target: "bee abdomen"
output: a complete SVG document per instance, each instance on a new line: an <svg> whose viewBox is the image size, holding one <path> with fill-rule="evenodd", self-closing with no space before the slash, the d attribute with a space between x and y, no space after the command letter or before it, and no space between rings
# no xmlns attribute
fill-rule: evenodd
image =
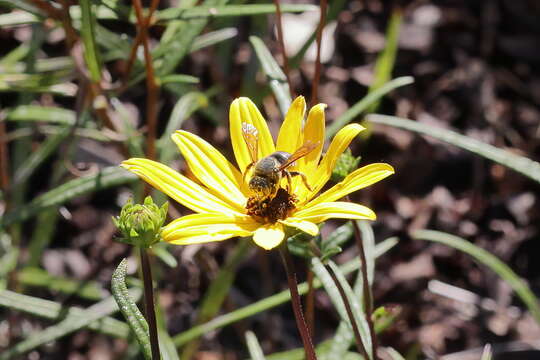
<svg viewBox="0 0 540 360"><path fill-rule="evenodd" d="M290 158L291 154L287 152L283 151L277 151L267 156L270 158L274 158L280 165L283 164Z"/></svg>

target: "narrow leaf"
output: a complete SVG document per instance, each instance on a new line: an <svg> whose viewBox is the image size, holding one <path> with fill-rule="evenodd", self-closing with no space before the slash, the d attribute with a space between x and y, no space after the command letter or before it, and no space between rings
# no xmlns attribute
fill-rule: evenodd
<svg viewBox="0 0 540 360"><path fill-rule="evenodd" d="M0 291L0 305L14 311L18 311L46 319L53 320L57 320L60 318L66 321L78 321L81 317L85 316L83 309L72 307L66 307L59 303L52 301L13 292L8 290ZM111 317L103 317L103 318L88 324L88 328L106 335L124 339L128 338L130 331L129 327L124 323Z"/></svg>
<svg viewBox="0 0 540 360"><path fill-rule="evenodd" d="M102 299L103 290L97 281L84 281L62 277L52 275L43 269L30 267L26 267L17 272L17 280L22 284L27 286L42 287L65 294L78 296L85 299L97 301Z"/></svg>
<svg viewBox="0 0 540 360"><path fill-rule="evenodd" d="M265 360L265 357L256 335L251 331L246 331L245 336L246 342L251 359L252 360Z"/></svg>
<svg viewBox="0 0 540 360"><path fill-rule="evenodd" d="M127 259L124 258L113 273L111 284L111 289L116 302L128 324L135 334L137 340L141 346L144 357L148 360L152 359L151 347L149 335L149 330L147 322L135 303L131 298L126 285L125 280L127 269Z"/></svg>
<svg viewBox="0 0 540 360"><path fill-rule="evenodd" d="M399 31L402 20L402 13L400 9L393 11L387 29L385 39L386 43L383 50L378 57L375 65L374 76L374 80L368 89L368 93L372 92L377 89L390 80L394 66L398 48ZM372 103L366 111L369 113L375 112L379 104L379 101Z"/></svg>
<svg viewBox="0 0 540 360"><path fill-rule="evenodd" d="M19 356L40 346L72 333L116 312L118 308L112 296L84 310L82 310L79 317L75 319L70 317L63 320L57 324L49 327L41 331L31 334L27 339L22 341L6 350L0 355L0 360L7 360ZM140 297L141 293L140 289L134 289L130 296L136 297Z"/></svg>
<svg viewBox="0 0 540 360"><path fill-rule="evenodd" d="M372 92L368 93L367 95L354 105L338 118L329 126L327 127L326 134L327 139L332 137L343 127L352 121L362 113L367 110L370 106L392 90L413 83L414 79L409 76L395 78Z"/></svg>
<svg viewBox="0 0 540 360"><path fill-rule="evenodd" d="M218 30L214 31L198 36L193 42L190 49L190 54L203 48L211 46L232 38L238 34L238 30L235 28L225 28Z"/></svg>
<svg viewBox="0 0 540 360"><path fill-rule="evenodd" d="M288 84L285 75L262 40L258 37L254 36L250 36L250 41L260 62L264 72L268 78L272 90L275 96L282 114L285 115L292 101Z"/></svg>
<svg viewBox="0 0 540 360"><path fill-rule="evenodd" d="M191 8L172 8L160 11L155 15L159 21L170 20L185 20L203 17L225 17L248 16L272 14L276 12L275 4L246 4L242 5L210 6L199 6ZM294 13L318 10L317 6L306 4L281 4L281 11L284 13Z"/></svg>
<svg viewBox="0 0 540 360"><path fill-rule="evenodd" d="M367 120L374 123L392 126L432 137L476 154L500 164L526 176L540 184L540 163L527 158L496 147L491 145L460 134L456 132L397 117L373 114L367 116Z"/></svg>
<svg viewBox="0 0 540 360"><path fill-rule="evenodd" d="M419 230L412 233L412 237L419 240L425 240L437 242L451 247L470 255L476 260L489 268L502 278L515 291L518 296L525 304L537 322L540 324L540 310L539 301L524 280L519 277L511 268L495 256L483 249L461 238L442 232L430 230Z"/></svg>
<svg viewBox="0 0 540 360"><path fill-rule="evenodd" d="M99 57L99 53L95 39L96 37L95 31L96 23L95 15L92 4L90 0L80 0L81 10L81 15L82 19L81 28L81 34L84 46L84 57L90 73L90 77L93 82L99 82L101 79L101 61Z"/></svg>
<svg viewBox="0 0 540 360"><path fill-rule="evenodd" d="M204 324L196 326L173 337L174 342L177 347L182 346L193 339L201 336L208 332L224 327L228 325L270 309L290 301L290 292L286 290L249 305L218 317ZM378 257L385 253L397 244L397 238L390 238L376 245L375 254ZM359 269L360 265L359 259L354 259L343 265L340 268L345 275ZM298 285L298 289L300 296L308 292L308 284L305 282ZM323 284L317 279L314 280L314 288L320 288Z"/></svg>
<svg viewBox="0 0 540 360"><path fill-rule="evenodd" d="M121 168L115 166L106 168L95 174L69 181L52 190L42 195L37 197L29 203L4 214L0 221L0 227L4 227L14 223L26 220L46 208L63 204L79 196L135 181L138 177Z"/></svg>

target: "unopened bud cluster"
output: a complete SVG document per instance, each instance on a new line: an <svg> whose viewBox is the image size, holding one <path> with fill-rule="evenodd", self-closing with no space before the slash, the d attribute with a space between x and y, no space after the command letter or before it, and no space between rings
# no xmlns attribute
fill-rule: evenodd
<svg viewBox="0 0 540 360"><path fill-rule="evenodd" d="M334 168L331 176L331 180L335 182L339 182L343 180L346 176L357 168L361 158L359 157L354 157L350 149L346 149L339 157Z"/></svg>
<svg viewBox="0 0 540 360"><path fill-rule="evenodd" d="M114 223L122 234L123 238L118 240L127 243L145 248L151 246L160 240L160 231L166 218L169 203L165 202L160 208L155 204L150 196L145 198L144 204L133 204L131 199L124 205L119 216L113 219Z"/></svg>

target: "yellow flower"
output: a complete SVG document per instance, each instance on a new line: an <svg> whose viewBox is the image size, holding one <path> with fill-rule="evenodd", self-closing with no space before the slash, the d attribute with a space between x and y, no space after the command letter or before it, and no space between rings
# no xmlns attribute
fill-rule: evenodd
<svg viewBox="0 0 540 360"><path fill-rule="evenodd" d="M322 152L325 128L324 103L312 107L304 124L306 105L303 97L297 97L287 112L275 145L265 120L253 102L247 98L237 98L230 106L230 135L238 168L207 142L194 134L181 130L172 135L172 139L178 146L190 169L200 183L196 183L163 164L143 158L133 158L123 162L122 166L183 205L193 210L195 214L187 215L173 221L163 228L162 236L165 241L176 244L190 244L220 241L237 236L253 236L254 243L267 250L277 247L284 239L286 226L296 228L312 235L318 235L318 224L330 218L363 219L375 220L376 216L372 210L364 206L348 202L336 201L350 193L370 185L394 173L394 169L386 163L369 164L352 172L344 180L316 196L329 179L337 159L364 127L357 124L350 124L341 129L333 139L323 157ZM266 217L254 216L247 208L248 199L253 195L243 179L243 173L252 161L248 147L242 135L243 123L251 124L258 130L258 159L265 158L277 150L292 153L307 141L319 145L287 170L304 173L311 190L306 187L299 175L292 179L291 195L282 190L288 202L286 212L278 212L278 218L270 220ZM287 182L284 178L281 186L286 188Z"/></svg>

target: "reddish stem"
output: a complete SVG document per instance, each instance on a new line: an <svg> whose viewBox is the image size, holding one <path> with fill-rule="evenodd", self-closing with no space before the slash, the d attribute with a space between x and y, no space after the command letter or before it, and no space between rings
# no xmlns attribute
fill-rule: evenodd
<svg viewBox="0 0 540 360"><path fill-rule="evenodd" d="M287 55L284 43L282 24L282 16L280 4L280 0L273 0L276 7L276 15L277 19L276 21L278 36L278 40L283 58L283 63L284 71L287 81L289 87L289 91L293 96L293 90L292 83L290 77L290 69Z"/></svg>
<svg viewBox="0 0 540 360"><path fill-rule="evenodd" d="M317 45L317 49L315 65L315 72L312 86L311 105L317 104L318 94L318 88L320 80L321 68L321 61L320 56L321 50L322 36L322 32L326 22L327 0L320 0L320 18L317 30L316 39Z"/></svg>

